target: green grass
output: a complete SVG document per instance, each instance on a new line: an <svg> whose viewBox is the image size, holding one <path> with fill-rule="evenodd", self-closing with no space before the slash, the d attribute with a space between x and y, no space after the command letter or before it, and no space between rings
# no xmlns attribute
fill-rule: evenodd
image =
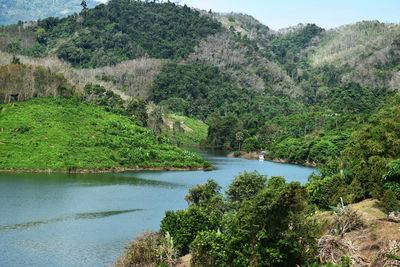
<svg viewBox="0 0 400 267"><path fill-rule="evenodd" d="M133 124L128 118L107 112L101 107L86 103L80 103L76 99L56 98L34 98L28 101L0 105L0 169L29 170L59 170L66 171L86 169L106 170L112 168L130 168L139 167L144 168L167 167L201 167L208 164L198 155L181 149L171 144L168 139L155 136L153 132L145 128Z"/></svg>
<svg viewBox="0 0 400 267"><path fill-rule="evenodd" d="M183 116L175 115L170 113L167 118L172 124L172 125L176 122L184 122L184 126L183 126L181 131L172 129L167 130L167 136L175 143L185 145L199 145L201 141L207 138L208 127L205 123L200 120L195 119Z"/></svg>

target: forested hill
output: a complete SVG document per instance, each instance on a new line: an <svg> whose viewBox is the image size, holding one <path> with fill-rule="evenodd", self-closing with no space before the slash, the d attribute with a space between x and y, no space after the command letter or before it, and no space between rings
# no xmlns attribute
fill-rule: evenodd
<svg viewBox="0 0 400 267"><path fill-rule="evenodd" d="M82 0L2 0L0 3L0 25L7 25L17 23L18 21L27 22L45 18L50 17L64 17L71 14L80 12L82 8L81 4ZM101 2L94 0L87 0L86 3L89 8L93 7Z"/></svg>
<svg viewBox="0 0 400 267"><path fill-rule="evenodd" d="M198 43L202 39L221 30L221 24L205 16L201 16L199 12L191 9L186 6L179 6L171 2L163 3L121 0L112 0L107 5L101 4L92 9L84 8L79 15L75 14L63 19L53 17L39 21L36 25L27 29L27 35L33 34L35 38L30 44L22 45L21 51L29 55L43 56L49 53L56 53L59 58L69 62L74 66L86 68L111 65L127 60L144 57L171 59L181 59L187 57Z"/></svg>
<svg viewBox="0 0 400 267"><path fill-rule="evenodd" d="M142 162L152 166L197 167L208 164L177 149L171 143L170 136L186 141L185 132L196 128L181 127L185 117L203 120L208 126L197 127L208 131L206 136L193 134L205 147L232 150L237 157L246 152L264 152L267 159L317 166L319 172L310 176L307 185L286 185L282 180L259 186L252 201L245 201L243 213L238 214L247 218L249 208L285 202L284 196L302 196L311 206L298 211L287 211L287 214L309 214L311 210L327 208L350 203L372 197L381 199L386 212L399 210L400 189L400 93L400 25L370 21L363 21L329 30L323 29L314 24L302 24L278 31L273 31L250 16L243 14L218 14L211 11L201 11L167 1L110 0L93 8L86 8L65 18L50 17L33 23L21 23L0 28L0 73L0 101L9 102L18 92L22 100L47 96L57 96L46 100L35 99L23 103L3 104L2 112L7 115L9 130L2 132L5 141L11 139L14 144L3 143L19 149L22 144L57 151L50 139L46 141L35 139L36 126L16 125L11 115L18 111L24 111L23 116L30 119L30 105L39 103L43 109L41 115L47 121L46 105L54 109L51 123L63 127L70 124L71 118L83 130L79 112L88 112L93 115L87 122L89 132L80 140L71 135L70 142L78 141L73 148L78 152L82 143L88 152L98 155L107 155L97 169L121 165L130 167ZM216 226L213 234L198 240L195 233L190 241L184 234L187 253L189 243L196 238L200 254L220 257L220 265L248 266L250 257L231 262L225 261L225 248L231 246L233 255L247 255L241 251L252 244L241 239L224 238L224 234L234 228L233 236L242 237L242 225L229 215L228 222ZM268 252L266 265L282 266L281 251L275 250L281 243L285 251L304 237L292 235L298 221L289 218L287 236L297 238L282 242L275 233L261 245L254 260ZM219 204L221 199L216 186L201 186L192 192L197 199L211 199L205 207L216 207L214 211L202 210L200 214L221 214L234 208L230 203L227 209ZM26 158L25 154L11 155L1 160L7 169ZM183 217L198 218L192 206L169 221L173 225ZM132 144L140 141L140 132L145 132L148 142L141 147L149 153L133 149ZM310 248L297 247L289 251L301 256L304 263L314 261L303 253ZM107 136L108 144L97 144L92 135ZM109 123L98 119L99 108L93 105L101 105L101 116L121 123ZM254 236L266 237L264 228L258 232L253 232L247 240L254 241ZM253 217L255 222L266 216L263 212ZM77 168L73 153L69 154L73 168ZM207 254L210 248L224 248L213 254ZM57 138L65 148L71 145L68 141ZM153 132L139 128L135 124L150 128ZM77 116L69 118L67 108ZM158 144L165 148L160 155ZM60 124L57 117L68 120ZM337 236L340 225L333 228ZM269 244L278 244L270 249L266 249ZM220 243L207 246L213 240ZM51 153L55 160L59 153ZM303 202L303 198L289 197ZM40 129L42 137L48 134ZM219 221L207 218L202 221Z"/></svg>
<svg viewBox="0 0 400 267"><path fill-rule="evenodd" d="M118 0L112 0L91 9L85 8L79 13L60 19L52 17L31 24L15 25L0 28L0 50L5 51L0 58L0 64L6 65L15 60L28 65L45 65L53 72L62 74L79 93L86 83L101 84L106 90L128 97L140 98L142 110L153 111L157 118L173 113L203 120L208 124L208 135L202 143L206 146L223 149L253 151L268 151L266 158L285 160L290 162L317 164L324 170L322 179L336 177L341 171L350 173L347 177L348 188L355 191L359 175L349 162L374 162L374 158L360 159L356 152L346 158L343 151L366 137L355 138L367 123L375 123L380 110L397 106L400 77L400 25L368 20L326 31L314 24L302 24L278 31L273 31L250 16L243 14L218 14L211 11L199 11L170 2ZM40 68L20 67L23 73L37 81L46 81L45 86L51 84L64 84L64 80L38 76ZM17 67L0 68L0 88L7 88L9 74ZM389 155L380 155L379 175L384 173L385 164L400 156L397 151ZM371 192L366 188L358 199L370 196ZM29 92L43 92L36 89L31 82ZM59 91L45 90L44 94L55 95ZM352 201L351 192L344 194Z"/></svg>

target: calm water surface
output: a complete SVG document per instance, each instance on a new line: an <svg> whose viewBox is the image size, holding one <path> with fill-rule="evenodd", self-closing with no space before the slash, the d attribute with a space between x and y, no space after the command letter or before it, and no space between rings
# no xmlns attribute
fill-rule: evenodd
<svg viewBox="0 0 400 267"><path fill-rule="evenodd" d="M200 171L188 172L129 172L114 174L81 174L77 175L55 174L14 174L0 173L0 266L108 266L120 256L124 249L134 237L146 229L157 230L166 210L184 209L187 205L184 198L188 190L196 184L205 183L208 178L213 178L225 189L239 172L257 170L260 174L285 176L288 181L298 181L306 183L308 175L315 169L293 165L240 159L228 158L221 154L197 150L197 152L212 162L216 170L209 172Z"/></svg>

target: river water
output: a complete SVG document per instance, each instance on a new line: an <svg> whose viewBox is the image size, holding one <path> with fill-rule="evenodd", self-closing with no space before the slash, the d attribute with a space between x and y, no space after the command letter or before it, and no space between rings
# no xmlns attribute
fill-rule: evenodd
<svg viewBox="0 0 400 267"><path fill-rule="evenodd" d="M240 172L257 170L261 174L272 176L283 175L289 181L299 181L304 184L314 169L293 165L225 157L221 152L195 150L211 162L216 169L212 171L175 172L143 171L103 174L79 174L75 175L59 174L18 174L0 173L0 266L108 266L120 256L125 246L145 229L157 230L166 210L184 209L188 206L184 198L189 189L195 185L205 183L208 178L213 178L225 189Z"/></svg>

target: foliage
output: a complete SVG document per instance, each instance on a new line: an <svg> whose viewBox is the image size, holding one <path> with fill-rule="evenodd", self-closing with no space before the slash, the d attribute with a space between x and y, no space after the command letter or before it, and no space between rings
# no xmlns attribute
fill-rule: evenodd
<svg viewBox="0 0 400 267"><path fill-rule="evenodd" d="M287 184L279 182L271 182L265 189L260 191L254 198L244 202L239 210L229 223L227 233L229 240L227 245L228 255L228 265L235 266L269 266L273 265L286 266L293 266L297 264L303 264L312 258L316 251L314 235L315 226L312 222L307 220L305 216L307 208L307 197L306 190L297 183L293 183Z"/></svg>
<svg viewBox="0 0 400 267"><path fill-rule="evenodd" d="M198 233L195 240L191 243L190 250L192 255L191 266L195 267L210 266L225 266L227 261L227 253L225 249L227 241L227 236L223 234L219 231L204 231Z"/></svg>
<svg viewBox="0 0 400 267"><path fill-rule="evenodd" d="M47 68L22 64L18 64L19 60L18 58L13 57L11 65L0 66L0 103L5 103L9 102L12 94L19 94L18 100L23 101L33 97L60 96L70 96L74 93L78 95L79 91L67 81L67 79L61 74L57 74L52 72Z"/></svg>
<svg viewBox="0 0 400 267"><path fill-rule="evenodd" d="M86 84L84 88L84 99L89 102L91 102L97 105L102 106L106 106L112 108L118 108L122 107L124 103L121 97L113 92L109 90L106 90L103 86L90 84ZM131 108L131 106L128 107Z"/></svg>
<svg viewBox="0 0 400 267"><path fill-rule="evenodd" d="M118 267L151 266L173 266L178 263L178 259L176 253L173 240L169 234L167 233L164 235L159 232L144 232L143 234L137 237L135 242L131 242L130 246L126 248L123 256L116 262L115 266Z"/></svg>
<svg viewBox="0 0 400 267"><path fill-rule="evenodd" d="M399 211L400 209L400 204L395 194L392 190L388 189L389 190L386 190L383 196L381 203L382 209L385 214L390 214L388 213Z"/></svg>
<svg viewBox="0 0 400 267"><path fill-rule="evenodd" d="M85 10L79 15L75 14L63 19L48 18L40 21L36 27L32 27L32 31L36 31L41 28L45 30L45 43L41 37L38 42L46 45L48 49L56 48L58 56L78 67L93 67L109 65L114 65L122 61L142 57L148 55L154 58L184 58L190 53L201 38L219 31L221 25L205 16L201 16L199 12L191 9L186 6L179 6L172 2L159 3L155 1L146 1L112 0L105 4L101 4L92 9ZM60 39L65 39L59 47L57 44Z"/></svg>
<svg viewBox="0 0 400 267"><path fill-rule="evenodd" d="M0 169L29 170L53 170L72 171L86 169L108 170L112 168L127 168L176 167L180 168L193 167L202 167L206 162L196 154L175 147L165 139L157 136L150 130L134 125L129 119L124 116L106 112L103 108L87 103L80 103L74 98L38 98L23 102L17 102L1 105L0 122L2 130L0 134L0 145L5 153L0 153Z"/></svg>
<svg viewBox="0 0 400 267"><path fill-rule="evenodd" d="M382 177L384 189L393 191L396 195L397 199L400 199L400 160L396 159L388 164L386 167L387 173Z"/></svg>
<svg viewBox="0 0 400 267"><path fill-rule="evenodd" d="M242 155L241 151L235 151L234 153L234 157L240 157Z"/></svg>
<svg viewBox="0 0 400 267"><path fill-rule="evenodd" d="M242 204L245 200L249 200L257 194L261 190L265 187L267 178L263 175L261 175L256 172L249 173L245 172L235 177L235 178L228 188L226 192L227 198L234 208L239 209L241 202Z"/></svg>
<svg viewBox="0 0 400 267"><path fill-rule="evenodd" d="M172 129L167 129L166 136L171 139L175 143L181 145L197 145L207 138L208 125L202 121L197 119L179 115L173 114L168 114L167 118L172 124ZM184 125L180 125L183 121Z"/></svg>
<svg viewBox="0 0 400 267"><path fill-rule="evenodd" d="M315 233L318 227L314 222L307 219L308 210L307 193L305 188L298 183L287 184L283 177L271 177L268 181L265 177L255 172L240 174L229 187L227 193L228 197L223 204L219 185L210 179L206 185L198 185L191 189L187 197L189 205L188 210L168 211L161 223L161 233L170 232L180 253L184 254L190 251L192 255L192 265L197 266L290 266L297 264L303 264L313 261L316 252ZM235 207L235 209L221 209L221 205L229 207ZM219 205L214 205L216 198Z"/></svg>
<svg viewBox="0 0 400 267"><path fill-rule="evenodd" d="M256 137L249 137L244 140L242 147L243 150L249 152L254 152L260 149L260 145L259 142Z"/></svg>
<svg viewBox="0 0 400 267"><path fill-rule="evenodd" d="M363 227L363 223L361 219L361 216L354 210L346 206L342 203L337 205L336 211L334 211L334 216L333 225L335 233L335 234L343 236L344 234L353 230L356 230Z"/></svg>
<svg viewBox="0 0 400 267"><path fill-rule="evenodd" d="M200 206L209 207L214 204L213 203L221 201L221 197L222 197L220 192L221 188L218 184L218 183L211 179L209 179L207 183L202 185L197 185L189 190L188 196L187 194L185 198L185 199L188 203L189 206Z"/></svg>
<svg viewBox="0 0 400 267"><path fill-rule="evenodd" d="M204 119L218 108L225 105L231 112L232 108L228 106L229 101L240 99L240 90L234 86L227 76L219 72L218 68L206 66L201 64L183 65L172 63L163 66L159 75L157 76L151 89L152 99L157 103L163 101L172 111L181 112L185 115L198 117Z"/></svg>
<svg viewBox="0 0 400 267"><path fill-rule="evenodd" d="M221 229L221 216L219 212L210 211L207 207L197 206L190 206L187 210L169 211L166 212L165 216L161 222L161 232L164 233L169 232L171 235L176 245L179 255L184 255L188 253L190 244L194 241L198 233L202 231Z"/></svg>
<svg viewBox="0 0 400 267"><path fill-rule="evenodd" d="M141 126L145 126L144 127L148 125L148 121L149 117L148 116L146 103L144 100L140 99L132 99L128 104L126 108L127 113L131 115L133 115L139 119L141 123Z"/></svg>
<svg viewBox="0 0 400 267"><path fill-rule="evenodd" d="M314 24L308 24L304 25L300 24L297 28L290 29L287 33L280 36L279 35L271 40L271 49L275 55L277 60L284 65L287 70L289 74L294 74L296 70L295 65L299 60L298 56L299 52L307 47L310 43L313 38L321 34L324 30Z"/></svg>

